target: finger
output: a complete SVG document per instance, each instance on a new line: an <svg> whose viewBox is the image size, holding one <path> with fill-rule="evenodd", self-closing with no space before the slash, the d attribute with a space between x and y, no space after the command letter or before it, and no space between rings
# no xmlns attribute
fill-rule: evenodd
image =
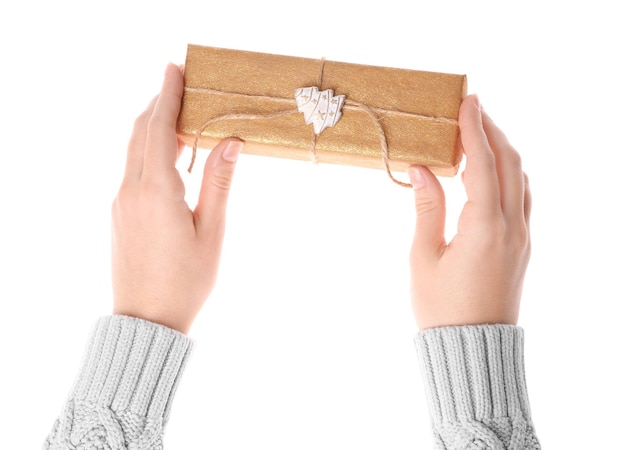
<svg viewBox="0 0 626 450"><path fill-rule="evenodd" d="M441 254L441 250L445 244L445 198L443 190L438 180L428 169L422 166L410 166L409 174L415 195L415 204L417 216L412 252L412 257L429 260L436 258Z"/></svg>
<svg viewBox="0 0 626 450"><path fill-rule="evenodd" d="M176 133L176 123L179 112L183 90L183 78L180 69L173 64L169 64L166 69L163 84L152 114L149 120L146 139L146 149L144 155L144 171L150 171L156 174L166 172L175 167L178 150L178 139Z"/></svg>
<svg viewBox="0 0 626 450"><path fill-rule="evenodd" d="M522 165L520 156L510 143L505 135L496 125L483 109L482 111L483 125L489 144L495 157L499 184L501 207L507 220L511 223L523 223L524 217L524 178L522 170Z"/></svg>
<svg viewBox="0 0 626 450"><path fill-rule="evenodd" d="M501 212L499 189L495 158L485 133L478 98L474 94L464 99L459 112L459 124L462 145L466 158L466 165L463 179L469 201L480 211L484 214L495 214Z"/></svg>
<svg viewBox="0 0 626 450"><path fill-rule="evenodd" d="M135 180L140 178L143 166L144 152L147 129L149 120L152 115L158 96L155 96L152 100L144 112L138 116L135 121L132 134L128 145L126 163L125 173L124 177L126 181Z"/></svg>
<svg viewBox="0 0 626 450"><path fill-rule="evenodd" d="M196 219L196 232L200 235L205 235L224 222L227 202L236 162L243 145L242 141L235 139L226 139L218 144L208 157L205 166L198 202L194 212Z"/></svg>

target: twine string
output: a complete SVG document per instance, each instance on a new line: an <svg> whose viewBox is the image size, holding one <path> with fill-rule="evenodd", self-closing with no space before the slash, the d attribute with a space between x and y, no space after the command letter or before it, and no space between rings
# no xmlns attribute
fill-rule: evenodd
<svg viewBox="0 0 626 450"><path fill-rule="evenodd" d="M391 172L389 160L389 153L386 135L378 117L374 113L402 115L410 117L454 124L458 124L457 120L444 117L430 116L394 110L388 110L377 108L373 108L365 104L348 99L346 99L343 109L359 110L365 113L372 121L378 133L384 166L389 177L394 183L404 187L413 187L410 183L403 182L395 178ZM208 120L196 131L194 140L191 161L187 172L191 172L196 159L198 143L202 134L211 124L231 120L249 120L270 119L298 113L298 107L271 113L255 114L238 113L221 115ZM185 87L185 91L229 95L236 95L251 98L259 98L282 102L292 105L295 101L291 99L267 96L226 92L207 88L195 88ZM318 160L316 154L317 134L313 133L310 148L311 160L317 164ZM318 75L317 88L322 91L323 73L326 58L321 58L320 70Z"/></svg>
<svg viewBox="0 0 626 450"><path fill-rule="evenodd" d="M212 124L215 123L228 120L242 120L240 119L248 120L269 119L292 114L299 111L295 110L287 110L266 114L242 114L238 113L222 115L208 120L196 131L192 151L192 157L188 171L190 174L195 162L197 151L198 141L203 131Z"/></svg>
<svg viewBox="0 0 626 450"><path fill-rule="evenodd" d="M356 107L366 113L372 120L377 130L383 155L383 160L386 171L390 179L395 183L401 186L410 188L413 186L409 183L403 182L394 177L391 171L389 161L389 154L387 141L385 133L379 120L377 117L367 105L358 102L347 100L346 103Z"/></svg>
<svg viewBox="0 0 626 450"><path fill-rule="evenodd" d="M316 153L317 135L314 131L313 134L310 146L310 151L311 159L314 164L318 164L319 162ZM324 68L326 60L323 56L320 61L320 68L318 73L317 86L319 91L322 91L323 75Z"/></svg>
<svg viewBox="0 0 626 450"><path fill-rule="evenodd" d="M317 86L320 91L322 90L323 77L323 73L326 60L327 59L323 56L320 60L320 69L318 75Z"/></svg>

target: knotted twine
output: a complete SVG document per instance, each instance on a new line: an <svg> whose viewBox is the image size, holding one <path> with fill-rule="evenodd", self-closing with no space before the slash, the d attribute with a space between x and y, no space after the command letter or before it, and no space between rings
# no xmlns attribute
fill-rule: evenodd
<svg viewBox="0 0 626 450"><path fill-rule="evenodd" d="M378 117L374 111L386 114L393 114L459 125L457 120L444 117L431 116L386 109L373 108L363 103L346 99L343 108L350 110L359 110L367 114L377 131L382 152L382 159L388 176L395 183L404 187L413 187L410 183L403 182L395 178L391 171L389 163L389 153L386 135ZM191 172L196 159L198 142L203 132L212 124L229 120L252 120L278 118L287 115L300 113L297 107L272 113L258 114L235 113L222 115L208 120L196 131L192 151L192 156L188 172ZM185 90L191 92L202 92L214 94L233 95L238 95L250 98L259 98L288 103L292 105L296 103L295 100L279 97L227 92L206 88L193 88L185 86ZM314 131L309 149L313 163L319 163L316 154L317 135ZM317 87L321 91L322 87L324 68L326 59L322 57L317 82Z"/></svg>

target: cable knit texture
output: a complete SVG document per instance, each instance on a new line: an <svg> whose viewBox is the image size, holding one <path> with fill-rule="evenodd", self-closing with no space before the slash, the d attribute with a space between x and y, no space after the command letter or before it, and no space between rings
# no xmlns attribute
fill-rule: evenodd
<svg viewBox="0 0 626 450"><path fill-rule="evenodd" d="M50 450L70 449L83 450L99 449L116 450L155 450L163 448L162 438L173 398L179 381L191 351L192 343L188 337L169 328L136 318L115 315L101 318L94 328L79 374L62 411L42 448Z"/></svg>
<svg viewBox="0 0 626 450"><path fill-rule="evenodd" d="M525 378L522 328L511 325L480 325L476 326L443 327L421 331L414 337L425 384L436 449L441 450L489 449L506 450L533 450L541 448L536 436L532 423Z"/></svg>

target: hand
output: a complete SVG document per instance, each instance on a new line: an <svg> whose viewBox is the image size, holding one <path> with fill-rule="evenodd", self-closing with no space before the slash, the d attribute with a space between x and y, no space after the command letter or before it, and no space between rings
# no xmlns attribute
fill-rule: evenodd
<svg viewBox="0 0 626 450"><path fill-rule="evenodd" d="M176 136L176 125L183 89L182 69L170 64L166 70L161 92L137 119L129 144L125 174L121 187L112 207L112 269L114 304L113 313L145 319L187 333L194 319L214 286L217 274L224 231L227 199L236 161L243 143L234 139L222 141L211 153L206 162L197 206L192 212L184 200L185 188L175 164L184 146Z"/></svg>
<svg viewBox="0 0 626 450"><path fill-rule="evenodd" d="M456 236L447 245L444 236L445 214L445 198L441 185L427 168L412 165L409 172L415 192L417 223L410 259L412 276L412 305L419 329L447 326L483 324L517 324L524 277L530 254L529 221L531 202L527 176L522 170L520 157L505 136L483 110L476 96L469 96L462 103L459 114L459 122L462 146L466 157L466 167L462 177L468 198L460 217Z"/></svg>

